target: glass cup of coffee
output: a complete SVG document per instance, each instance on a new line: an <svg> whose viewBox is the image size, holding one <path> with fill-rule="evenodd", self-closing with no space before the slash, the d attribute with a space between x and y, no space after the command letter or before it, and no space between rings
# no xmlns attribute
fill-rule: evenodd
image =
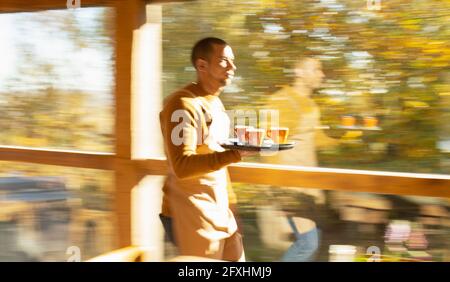
<svg viewBox="0 0 450 282"><path fill-rule="evenodd" d="M246 138L247 140L249 145L254 146L262 146L265 135L266 134L265 129L255 128L247 128L246 133Z"/></svg>
<svg viewBox="0 0 450 282"><path fill-rule="evenodd" d="M234 127L234 131L235 135L238 139L240 143L246 143L248 139L246 137L246 133L247 129L254 128L250 126L241 125L237 125Z"/></svg>
<svg viewBox="0 0 450 282"><path fill-rule="evenodd" d="M276 144L283 144L287 142L287 138L289 133L289 128L285 127L271 127L267 132L268 137Z"/></svg>
<svg viewBox="0 0 450 282"><path fill-rule="evenodd" d="M363 118L364 124L365 127L370 128L376 127L378 124L378 119L375 117L371 116L367 116Z"/></svg>
<svg viewBox="0 0 450 282"><path fill-rule="evenodd" d="M356 125L355 124L356 121L355 117L348 115L346 115L341 117L341 122L342 126L348 127L352 127Z"/></svg>

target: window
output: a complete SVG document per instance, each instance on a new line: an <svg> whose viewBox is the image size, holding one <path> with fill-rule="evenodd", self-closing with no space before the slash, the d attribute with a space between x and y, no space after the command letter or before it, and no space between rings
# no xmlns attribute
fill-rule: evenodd
<svg viewBox="0 0 450 282"><path fill-rule="evenodd" d="M224 89L221 98L228 110L242 110L258 116L260 110L274 109L279 111L280 126L290 127L290 139L297 139L296 150L271 156L254 157L253 161L266 163L416 173L450 174L449 149L450 129L448 125L450 102L449 58L450 54L447 21L449 8L438 1L416 1L414 5L402 5L395 1L383 1L381 9L366 6L368 1L258 1L223 1L215 3L201 0L192 3L176 3L163 7L163 84L164 96L196 79L195 71L190 62L190 51L195 41L208 36L224 38L233 48L237 70L232 84ZM348 260L350 252L352 260L363 260L376 249L381 255L381 259L386 261L413 260L447 261L449 207L447 199L364 193L350 193L301 188L232 183L238 198L238 212L243 230L247 261L279 261L295 241L286 215L298 216L305 227L313 223L320 230L321 236L312 261L331 261ZM312 63L305 57L320 62L321 69ZM186 26L191 26L189 33L182 33ZM274 231L282 231L274 241ZM406 230L408 236L398 235ZM278 223L284 228L273 228ZM267 198L276 199L268 204Z"/></svg>
<svg viewBox="0 0 450 282"><path fill-rule="evenodd" d="M449 8L440 1L416 1L414 5L402 5L395 1L384 1L381 10L367 8L367 1L232 1L213 2L203 0L163 6L164 94L167 95L179 87L195 79L195 71L190 64L190 51L196 40L208 36L222 37L232 45L236 58L237 71L233 84L226 88L221 97L227 109L256 110L274 106L269 98L278 97L283 102L275 108L280 112L280 125L290 127L290 138L297 140L296 150L271 158L260 158L261 162L354 169L450 174L449 147L450 132L448 124L450 104L449 58L450 54L447 21ZM294 80L299 76L294 65L302 58L313 58L321 62L324 76L322 84L312 85L319 74L312 71L310 67L300 68L302 80ZM189 33L180 32L187 26L191 27ZM310 99L306 95L310 89L312 93Z"/></svg>
<svg viewBox="0 0 450 282"><path fill-rule="evenodd" d="M0 103L2 110L0 118L0 144L5 145L107 152L113 152L113 132L114 50L113 46L114 34L114 11L110 8L85 8L74 10L57 10L27 13L0 14L0 39L2 43L0 47Z"/></svg>
<svg viewBox="0 0 450 282"><path fill-rule="evenodd" d="M254 185L235 183L234 188L238 198L239 221L243 229L246 256L248 261L271 261L290 260L331 261L348 260L365 261L374 250L381 260L386 261L448 261L450 210L449 201L443 198L411 197L365 193L355 193L286 187ZM292 217L299 232L303 253L297 252L292 246L296 239L294 232L288 221L288 216Z"/></svg>
<svg viewBox="0 0 450 282"><path fill-rule="evenodd" d="M0 236L1 240L0 261L60 261L77 260L75 256L80 255L79 261L88 259L116 248L115 242L116 236L112 205L113 193L113 172L98 170L69 168L56 166L27 164L16 162L2 162L0 172L0 204L2 208L0 215Z"/></svg>

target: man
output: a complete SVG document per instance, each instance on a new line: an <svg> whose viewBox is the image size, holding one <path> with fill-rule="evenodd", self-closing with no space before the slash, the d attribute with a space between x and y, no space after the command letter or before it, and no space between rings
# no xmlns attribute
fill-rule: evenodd
<svg viewBox="0 0 450 282"><path fill-rule="evenodd" d="M266 162L273 163L306 166L317 166L316 147L337 146L338 141L326 136L320 128L320 109L311 97L314 90L320 87L324 78L321 62L312 58L305 58L294 62L294 81L268 97L266 104L268 109L274 109L279 111L279 123L272 126L289 127L289 135L288 139L297 142L293 150L283 151L266 158ZM258 219L260 224L261 236L267 244L274 248L286 250L281 261L313 261L320 244L320 234L315 222L310 219L301 217L291 217L279 210L284 210L282 203L276 206L273 202L269 202L258 209ZM323 191L318 189L296 188L297 191L305 195L317 204L325 204L325 195ZM295 242L293 243L285 238L285 233L289 231L295 234ZM265 124L264 127L269 128L272 124ZM280 186L274 189L280 190Z"/></svg>
<svg viewBox="0 0 450 282"><path fill-rule="evenodd" d="M317 148L327 148L338 145L339 141L329 137L320 129L320 109L312 98L313 91L321 86L325 76L322 70L322 65L320 61L316 59L307 57L296 61L294 65L294 80L292 84L284 87L270 96L266 102L268 108L279 110L279 114L280 126L289 128L289 139L296 142L294 149L287 151L282 151L271 157L266 157L266 162L271 163L287 164L305 166L318 166L316 151ZM324 194L321 190L313 189L302 189L301 191L314 197L316 204L324 204L325 200Z"/></svg>
<svg viewBox="0 0 450 282"><path fill-rule="evenodd" d="M225 150L218 144L228 138L229 120L219 96L223 88L230 83L236 69L233 51L226 42L218 38L209 37L198 41L192 49L191 60L197 74L197 81L185 86L165 99L163 109L160 114L161 128L164 139L164 144L169 166L169 173L163 188L164 194L162 212L163 218L171 218L175 241L181 255L207 257L213 259L233 261L244 261L244 253L241 235L237 231L237 225L233 213L229 208L228 191L232 192L229 175L226 166L239 160L250 153L234 150Z"/></svg>
<svg viewBox="0 0 450 282"><path fill-rule="evenodd" d="M267 102L268 106L279 111L280 125L290 128L289 139L297 142L295 149L278 153L274 158L269 159L267 161L288 164L306 166L317 166L316 148L320 148L330 146L337 145L338 141L325 135L325 134L320 128L320 109L311 97L314 90L320 87L325 76L322 70L322 66L319 60L311 58L304 58L296 62L294 66L294 72L295 76L292 84L284 87L282 89L271 95Z"/></svg>

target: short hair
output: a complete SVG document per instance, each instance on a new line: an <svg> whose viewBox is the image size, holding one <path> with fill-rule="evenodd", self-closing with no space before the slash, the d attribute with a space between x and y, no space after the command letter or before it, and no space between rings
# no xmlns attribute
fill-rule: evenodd
<svg viewBox="0 0 450 282"><path fill-rule="evenodd" d="M303 57L294 61L293 67L295 68L299 68L301 69L305 68L306 65L310 63L320 63L322 62L318 59L311 56L307 56L309 57Z"/></svg>
<svg viewBox="0 0 450 282"><path fill-rule="evenodd" d="M195 44L192 50L191 57L191 62L195 69L196 67L196 62L198 59L202 59L209 60L210 56L213 51L213 46L214 44L223 46L228 44L227 42L219 38L213 37L208 37L200 40Z"/></svg>

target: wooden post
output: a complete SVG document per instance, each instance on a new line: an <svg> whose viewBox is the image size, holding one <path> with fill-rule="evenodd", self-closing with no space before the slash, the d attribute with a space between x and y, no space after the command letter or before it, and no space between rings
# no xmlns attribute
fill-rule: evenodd
<svg viewBox="0 0 450 282"><path fill-rule="evenodd" d="M133 68L132 89L132 159L141 160L164 157L162 137L160 133L159 115L162 105L162 6L156 5L147 5L147 23L135 32L132 64ZM164 176L150 176L143 170L141 175L142 177L138 185L132 192L132 243L139 246L143 251L142 261L161 261L163 257L163 231L159 216L161 204Z"/></svg>
<svg viewBox="0 0 450 282"><path fill-rule="evenodd" d="M117 31L116 42L116 151L115 179L116 183L116 208L119 239L119 248L131 245L139 246L144 252L143 261L159 261L163 259L163 232L159 217L161 202L161 188L164 180L164 176L147 176L147 172L134 164L133 160L141 160L164 156L162 139L160 134L159 115L162 104L161 84L162 68L162 50L161 5L146 5L144 0L119 1L116 6L116 27Z"/></svg>
<svg viewBox="0 0 450 282"><path fill-rule="evenodd" d="M118 244L119 249L131 245L131 190L139 183L140 177L136 170L133 166L131 161L132 151L131 117L132 81L132 58L133 32L141 27L146 21L145 0L133 0L131 1L119 1L115 2L115 10L116 14L115 25L116 32L115 45L115 71L115 134L116 138L115 150L116 154L115 169L115 208L117 224Z"/></svg>

